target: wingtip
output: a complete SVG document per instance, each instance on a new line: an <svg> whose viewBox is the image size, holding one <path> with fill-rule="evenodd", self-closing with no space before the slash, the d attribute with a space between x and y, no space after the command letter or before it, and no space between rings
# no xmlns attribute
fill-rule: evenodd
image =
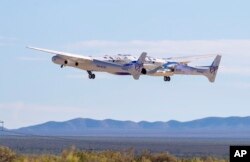
<svg viewBox="0 0 250 162"><path fill-rule="evenodd" d="M41 50L39 48L32 46L26 46L26 48L36 50Z"/></svg>
<svg viewBox="0 0 250 162"><path fill-rule="evenodd" d="M34 48L31 46L26 46L26 48L30 49Z"/></svg>

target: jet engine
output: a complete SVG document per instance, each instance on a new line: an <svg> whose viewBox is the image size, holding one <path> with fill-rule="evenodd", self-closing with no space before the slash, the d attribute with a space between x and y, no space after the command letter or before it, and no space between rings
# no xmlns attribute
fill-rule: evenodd
<svg viewBox="0 0 250 162"><path fill-rule="evenodd" d="M144 68L142 68L141 73L142 74L146 75L147 74L147 70Z"/></svg>

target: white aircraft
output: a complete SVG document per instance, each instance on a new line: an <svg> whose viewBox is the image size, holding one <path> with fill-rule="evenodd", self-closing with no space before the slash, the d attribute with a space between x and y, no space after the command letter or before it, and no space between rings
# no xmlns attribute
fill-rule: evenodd
<svg viewBox="0 0 250 162"><path fill-rule="evenodd" d="M120 54L113 56L106 55L102 57L90 57L79 55L63 52L56 51L47 49L32 47L28 47L28 48L36 50L53 54L52 60L55 64L59 64L62 68L65 66L69 66L81 69L87 71L89 75L89 79L95 79L95 74L91 73L94 71L105 72L118 75L132 75L134 79L138 80L141 74L145 75L156 76L163 76L165 81L170 81L170 76L177 74L184 75L202 75L207 77L210 82L214 82L220 62L222 56L218 55L216 56L213 62L210 66L206 66L192 67L188 65L191 61L208 58L216 55L206 55L183 57L159 58L155 58L148 56L144 51L139 58L129 55Z"/></svg>

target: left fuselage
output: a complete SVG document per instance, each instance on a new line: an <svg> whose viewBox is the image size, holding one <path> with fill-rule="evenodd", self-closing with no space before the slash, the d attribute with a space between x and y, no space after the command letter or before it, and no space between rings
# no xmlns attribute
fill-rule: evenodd
<svg viewBox="0 0 250 162"><path fill-rule="evenodd" d="M58 55L52 57L52 61L56 64L73 67L88 71L93 71L106 72L118 75L130 75L130 74L124 65L128 64L138 59L138 57L133 56L129 55L125 55L117 54L119 55L110 56L106 55L102 57L90 57L93 59L90 61L78 62L71 60L67 60L63 58ZM166 61L162 59L155 58L148 56L147 56L145 60L144 67L147 71L150 71L166 63ZM158 70L153 73L148 73L148 75L157 76L168 76L172 75L172 72L166 71L162 71Z"/></svg>

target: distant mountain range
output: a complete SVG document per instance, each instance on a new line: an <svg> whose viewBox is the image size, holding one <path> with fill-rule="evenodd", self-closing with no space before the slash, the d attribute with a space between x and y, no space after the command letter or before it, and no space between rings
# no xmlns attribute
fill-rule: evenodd
<svg viewBox="0 0 250 162"><path fill-rule="evenodd" d="M102 120L97 120L85 118L78 118L62 122L50 121L42 124L31 126L21 128L9 131L17 132L25 134L43 135L62 136L132 136L139 137L137 136L150 137L238 137L242 138L243 137L250 138L250 117L229 117L225 118L217 117L210 117L206 118L185 122L181 122L173 120L166 122L159 122L161 121L154 122L140 121L142 122L124 121L114 120L110 119Z"/></svg>

